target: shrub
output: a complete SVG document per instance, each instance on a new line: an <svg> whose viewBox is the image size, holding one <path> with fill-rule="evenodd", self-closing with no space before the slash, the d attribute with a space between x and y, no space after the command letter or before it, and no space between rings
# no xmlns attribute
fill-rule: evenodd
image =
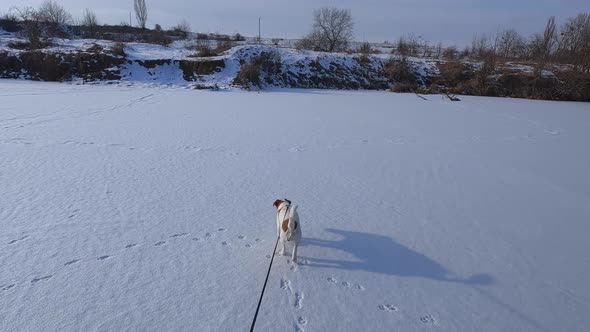
<svg viewBox="0 0 590 332"><path fill-rule="evenodd" d="M417 86L416 84L406 83L398 83L393 85L391 91L394 92L401 93L416 92L417 90Z"/></svg>
<svg viewBox="0 0 590 332"><path fill-rule="evenodd" d="M259 56L253 57L248 61L243 62L237 75L233 83L239 85L245 88L250 89L255 87L260 88L263 86L263 82L271 85L274 81L275 76L281 74L282 61L279 53L274 51L272 52L262 52Z"/></svg>
<svg viewBox="0 0 590 332"><path fill-rule="evenodd" d="M400 83L417 84L417 78L414 70L409 62L406 57L402 57L401 60L390 59L385 66L385 73L389 80L395 83Z"/></svg>
<svg viewBox="0 0 590 332"><path fill-rule="evenodd" d="M164 46L168 46L173 42L172 38L165 34L161 29L159 30L150 31L144 38L145 41L149 43L162 45Z"/></svg>
<svg viewBox="0 0 590 332"><path fill-rule="evenodd" d="M188 36L191 30L189 23L185 20L182 20L181 22L172 28L172 31L176 33L182 39L186 39Z"/></svg>
<svg viewBox="0 0 590 332"><path fill-rule="evenodd" d="M474 74L472 68L468 65L464 63L457 61L448 61L450 62L443 63L439 65L440 77L441 81L439 83L447 87L455 87L460 83L473 78Z"/></svg>
<svg viewBox="0 0 590 332"><path fill-rule="evenodd" d="M110 51L111 53L112 54L116 56L126 57L127 54L126 54L125 50L126 46L124 43L118 42L112 46Z"/></svg>
<svg viewBox="0 0 590 332"><path fill-rule="evenodd" d="M234 46L233 42L229 41L216 41L216 47L212 48L208 40L198 40L196 47L197 52L196 57L206 57L217 56L226 51L230 49Z"/></svg>
<svg viewBox="0 0 590 332"><path fill-rule="evenodd" d="M369 42L363 42L360 47L359 46L358 52L364 54L368 54L372 53L372 48Z"/></svg>
<svg viewBox="0 0 590 332"><path fill-rule="evenodd" d="M233 40L236 41L244 41L246 40L244 36L243 37L240 33L236 33L233 37Z"/></svg>

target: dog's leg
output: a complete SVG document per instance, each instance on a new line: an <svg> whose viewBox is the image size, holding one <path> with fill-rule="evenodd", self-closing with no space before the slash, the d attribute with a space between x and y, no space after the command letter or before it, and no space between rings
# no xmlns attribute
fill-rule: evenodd
<svg viewBox="0 0 590 332"><path fill-rule="evenodd" d="M279 239L280 245L278 252L279 255L283 256L285 252L285 244L283 240L281 239Z"/></svg>
<svg viewBox="0 0 590 332"><path fill-rule="evenodd" d="M294 244L293 248L291 261L296 264L297 262L297 251L298 245L296 244Z"/></svg>

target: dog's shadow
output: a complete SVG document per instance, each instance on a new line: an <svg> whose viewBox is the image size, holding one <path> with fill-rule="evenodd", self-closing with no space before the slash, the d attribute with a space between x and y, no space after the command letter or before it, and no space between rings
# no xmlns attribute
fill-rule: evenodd
<svg viewBox="0 0 590 332"><path fill-rule="evenodd" d="M486 274L479 274L466 278L457 277L439 263L428 257L397 242L388 236L359 232L346 231L334 229L327 229L326 231L341 236L341 240L326 240L310 238L302 238L302 246L316 246L344 251L355 256L356 260L335 260L309 257L305 257L310 267L317 267L334 268L348 270L360 270L394 276L411 277L419 277L442 281L453 282L475 285L488 285L493 283L493 278Z"/></svg>

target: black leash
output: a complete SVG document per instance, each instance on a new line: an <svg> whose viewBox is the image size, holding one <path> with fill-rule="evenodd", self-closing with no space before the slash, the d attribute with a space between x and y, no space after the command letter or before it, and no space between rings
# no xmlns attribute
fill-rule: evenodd
<svg viewBox="0 0 590 332"><path fill-rule="evenodd" d="M277 242L276 240L275 246L273 250L273 255L272 255L267 274L261 294L253 321L251 327L250 332L253 332L261 304L265 290L271 270L277 246L278 246L279 237L277 237Z"/></svg>

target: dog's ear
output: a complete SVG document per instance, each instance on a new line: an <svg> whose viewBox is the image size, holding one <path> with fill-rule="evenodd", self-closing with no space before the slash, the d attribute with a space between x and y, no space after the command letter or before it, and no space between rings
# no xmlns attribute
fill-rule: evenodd
<svg viewBox="0 0 590 332"><path fill-rule="evenodd" d="M285 198L284 200L290 204L291 204L291 201Z"/></svg>
<svg viewBox="0 0 590 332"><path fill-rule="evenodd" d="M279 206L283 201L279 199L277 199L273 204L274 207L278 209Z"/></svg>

